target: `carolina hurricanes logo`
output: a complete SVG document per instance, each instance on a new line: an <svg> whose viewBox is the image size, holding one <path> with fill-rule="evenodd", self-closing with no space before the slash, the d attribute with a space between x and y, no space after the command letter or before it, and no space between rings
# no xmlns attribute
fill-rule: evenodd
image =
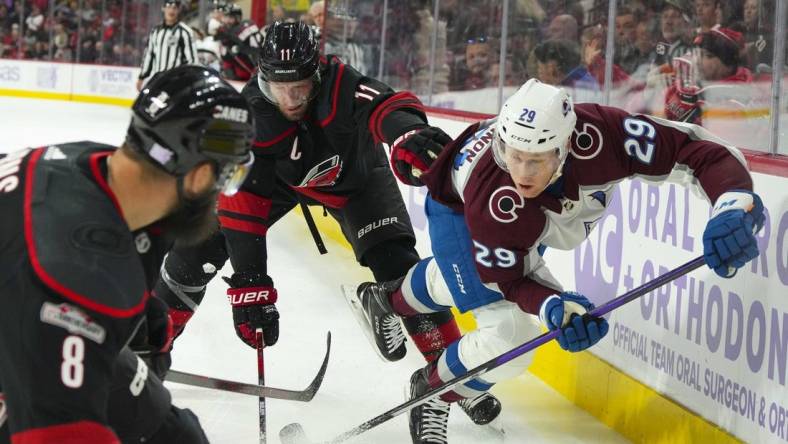
<svg viewBox="0 0 788 444"><path fill-rule="evenodd" d="M591 159L595 157L600 153L603 146L603 139L602 132L595 125L588 123L584 123L581 131L575 129L570 146L572 155L577 158L583 160Z"/></svg>
<svg viewBox="0 0 788 444"><path fill-rule="evenodd" d="M489 200L489 210L494 219L503 223L510 223L516 220L518 217L516 210L523 207L525 203L524 199L519 195L514 187L509 186L505 186L497 189L491 196Z"/></svg>

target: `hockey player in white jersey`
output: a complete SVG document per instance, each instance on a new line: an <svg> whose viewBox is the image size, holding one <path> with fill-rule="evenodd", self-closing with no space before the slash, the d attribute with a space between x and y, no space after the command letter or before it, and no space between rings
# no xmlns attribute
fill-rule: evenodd
<svg viewBox="0 0 788 444"><path fill-rule="evenodd" d="M560 331L557 340L563 349L573 352L584 350L598 342L609 331L606 319L584 315L595 307L582 293L564 290L547 268L542 256L546 248L573 249L586 239L604 213L618 181L631 176L658 183L667 179L691 185L715 206L703 235L704 257L709 267L722 277L732 277L740 267L759 254L754 235L764 223L764 209L760 198L752 190L752 181L741 153L697 125L672 122L646 115L632 115L620 109L592 104L574 105L565 91L531 79L506 101L497 119L476 123L448 145L433 162L426 158L413 162L412 185L424 184L430 189L425 206L434 257L421 260L396 282L362 284L350 301L373 336L396 334L378 327L396 325L389 320L456 307L462 312L472 311L479 327L448 346L438 360L415 372L411 378L411 396L417 396L539 335L541 326ZM531 362L531 353L467 382L411 411L410 426L413 443L448 443L447 422L450 403L476 397L500 381L521 374Z"/></svg>

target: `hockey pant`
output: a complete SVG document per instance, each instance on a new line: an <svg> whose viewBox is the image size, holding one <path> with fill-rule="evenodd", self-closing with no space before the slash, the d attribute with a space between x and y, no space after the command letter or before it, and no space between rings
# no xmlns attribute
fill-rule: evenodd
<svg viewBox="0 0 788 444"><path fill-rule="evenodd" d="M463 216L427 198L426 209L430 224L430 236L435 257L422 260L408 272L399 293L395 293L393 303L396 311L402 314L425 313L444 311L453 306L472 312L476 320L477 328L451 343L439 357L430 374L430 385L435 386L464 374L470 369L482 364L541 334L541 326L537 317L521 310L516 303L505 300L501 294L486 287L481 281L475 267L471 241ZM441 396L445 401L454 401L464 398L473 398L489 390L495 383L520 375L530 364L533 353L528 353L479 377L458 386Z"/></svg>

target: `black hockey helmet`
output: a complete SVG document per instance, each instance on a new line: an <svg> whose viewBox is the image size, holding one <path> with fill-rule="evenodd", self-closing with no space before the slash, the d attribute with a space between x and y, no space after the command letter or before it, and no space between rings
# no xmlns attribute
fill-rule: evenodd
<svg viewBox="0 0 788 444"><path fill-rule="evenodd" d="M223 9L224 14L228 16L235 17L240 21L243 17L243 11L240 5L235 4L231 3L227 3Z"/></svg>
<svg viewBox="0 0 788 444"><path fill-rule="evenodd" d="M258 83L261 90L269 101L276 104L277 100L270 93L270 82L285 83L311 79L314 84L311 96L305 99L311 99L317 94L320 81L319 66L320 62L319 43L312 28L303 22L275 22L267 29L260 53L258 76Z"/></svg>
<svg viewBox="0 0 788 444"><path fill-rule="evenodd" d="M132 106L132 119L127 132L126 143L149 159L155 165L171 175L181 177L200 164L206 162L213 164L216 170L217 186L224 194L232 194L237 191L251 168L253 158L251 147L254 130L251 110L245 98L213 69L197 65L184 65L156 74L145 86Z"/></svg>

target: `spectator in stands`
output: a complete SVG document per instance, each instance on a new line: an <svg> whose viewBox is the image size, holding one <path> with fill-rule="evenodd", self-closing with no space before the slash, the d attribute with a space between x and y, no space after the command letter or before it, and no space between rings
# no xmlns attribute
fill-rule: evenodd
<svg viewBox="0 0 788 444"><path fill-rule="evenodd" d="M414 17L417 24L416 31L412 37L414 44L415 54L412 60L410 81L408 89L416 94L424 95L432 93L440 93L448 91L450 69L447 60L447 37L446 22L442 20L438 21L432 16L431 2L420 0L412 1L414 5ZM437 34L435 45L435 54L432 53L432 47L433 33ZM434 68L432 74L429 70L432 63ZM432 91L428 90L432 83Z"/></svg>
<svg viewBox="0 0 788 444"><path fill-rule="evenodd" d="M770 0L745 0L743 7L743 31L745 43L745 51L747 59L746 63L749 69L754 72L769 71L772 63L773 51L773 36L772 16L774 9L774 3Z"/></svg>
<svg viewBox="0 0 788 444"><path fill-rule="evenodd" d="M634 44L636 40L636 24L641 17L637 16L634 10L625 6L618 8L615 20L615 53L614 62L629 74L633 73L640 63L641 57Z"/></svg>
<svg viewBox="0 0 788 444"><path fill-rule="evenodd" d="M79 63L95 63L98 55L96 43L97 43L96 37L92 34L88 34L79 41L81 46L79 56Z"/></svg>
<svg viewBox="0 0 788 444"><path fill-rule="evenodd" d="M534 54L537 61L537 78L544 83L567 87L571 95L578 101L588 101L595 96L595 92L599 91L599 86L596 80L588 71L581 61L580 51L576 43L568 40L548 40L534 47Z"/></svg>
<svg viewBox="0 0 788 444"><path fill-rule="evenodd" d="M606 37L604 28L599 25L587 28L581 34L581 54L582 60L586 68L594 77L597 81L599 85L604 85L605 75L605 53L604 53ZM629 81L630 75L614 62L612 69L612 81L613 87L617 87L621 82Z"/></svg>
<svg viewBox="0 0 788 444"><path fill-rule="evenodd" d="M654 61L655 65L670 64L674 57L683 55L689 48L691 28L687 0L666 0L661 14L660 29L662 34L660 42L655 46Z"/></svg>
<svg viewBox="0 0 788 444"><path fill-rule="evenodd" d="M34 33L38 33L43 30L44 18L40 8L34 4L31 9L31 12L28 16L25 21L27 29Z"/></svg>
<svg viewBox="0 0 788 444"><path fill-rule="evenodd" d="M62 23L57 23L54 27L52 42L53 48L54 49L53 60L63 62L72 62L72 51L69 45L70 39L65 27Z"/></svg>
<svg viewBox="0 0 788 444"><path fill-rule="evenodd" d="M11 19L7 4L0 4L0 30L6 31L10 29Z"/></svg>
<svg viewBox="0 0 788 444"><path fill-rule="evenodd" d="M631 78L644 83L649 73L655 66L655 48L659 39L658 22L651 20L639 20L636 25L636 37L634 46L638 54L638 64L635 69L631 74Z"/></svg>
<svg viewBox="0 0 788 444"><path fill-rule="evenodd" d="M649 90L645 101L650 101L652 97L662 97L666 88L674 81L674 75L672 62L674 58L684 56L691 48L692 35L693 31L689 16L690 12L689 0L666 0L660 15L660 25L661 37L648 57L651 65L650 69L646 76L646 86Z"/></svg>
<svg viewBox="0 0 788 444"><path fill-rule="evenodd" d="M704 33L719 27L722 13L719 0L694 0L695 16L698 27L696 30L696 34Z"/></svg>
<svg viewBox="0 0 788 444"><path fill-rule="evenodd" d="M701 34L695 38L694 45L699 51L699 60L690 60L696 64L699 72L699 79L689 79L697 83L687 82L680 78L668 88L665 98L665 114L668 119L686 121L700 125L701 107L707 97L701 97L702 87L708 87L710 82L720 86L752 82L753 77L749 69L741 65L741 59L740 54L744 47L743 34L728 28L721 27ZM673 64L684 60L677 58ZM682 70L677 70L678 76Z"/></svg>
<svg viewBox="0 0 788 444"><path fill-rule="evenodd" d="M490 86L497 85L497 76L493 79L490 75L490 67L494 60L494 55L488 37L482 37L468 38L465 49L464 65L460 67L456 70L452 89L457 90L471 90L483 88Z"/></svg>
<svg viewBox="0 0 788 444"><path fill-rule="evenodd" d="M4 38L3 43L5 47L5 52L4 57L9 58L21 58L21 54L19 51L19 42L20 36L18 23L12 23L10 28L10 32L6 33Z"/></svg>
<svg viewBox="0 0 788 444"><path fill-rule="evenodd" d="M553 40L567 40L575 42L578 42L578 24L575 18L568 14L561 14L552 19L547 29L547 38Z"/></svg>
<svg viewBox="0 0 788 444"><path fill-rule="evenodd" d="M752 80L752 72L742 64L740 54L744 47L743 34L728 28L717 28L697 36L694 43L701 49L699 69L702 79L706 81L739 82L748 82Z"/></svg>
<svg viewBox="0 0 788 444"><path fill-rule="evenodd" d="M585 12L580 0L562 0L558 1L552 0L554 1L542 1L541 3L545 5L546 15L549 17L554 17L559 15L566 14L573 16L580 27L585 23L584 18ZM523 1L519 0L518 3Z"/></svg>
<svg viewBox="0 0 788 444"><path fill-rule="evenodd" d="M325 5L324 1L320 0L313 3L309 8L308 13L314 23L314 25L321 29L324 27L325 17Z"/></svg>
<svg viewBox="0 0 788 444"><path fill-rule="evenodd" d="M540 23L529 17L515 17L510 22L510 26L508 36L507 53L507 57L512 66L513 75L516 80L517 85L524 83L536 69L535 60L532 67L529 63L531 63L530 56L535 46L541 40L541 30Z"/></svg>

